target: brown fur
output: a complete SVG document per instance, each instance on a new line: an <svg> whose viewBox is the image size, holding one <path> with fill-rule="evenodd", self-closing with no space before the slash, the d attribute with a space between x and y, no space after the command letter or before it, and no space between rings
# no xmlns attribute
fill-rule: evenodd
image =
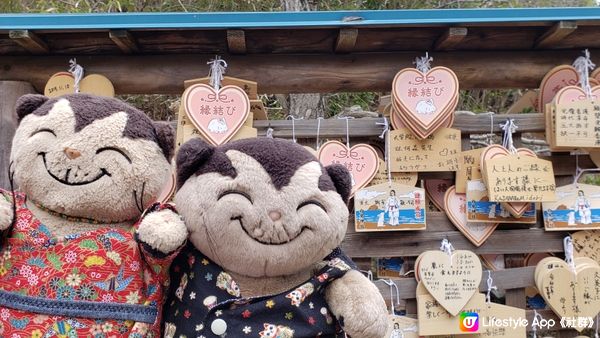
<svg viewBox="0 0 600 338"><path fill-rule="evenodd" d="M174 136L173 128L166 124L155 123L141 111L129 105L124 102L114 98L102 97L78 93L80 94L70 94L55 98L50 99L42 95L32 94L25 95L18 99L16 107L19 122L26 116L30 114L41 116L47 115L57 101L62 98L66 98L69 102L75 114L75 131L78 132L95 121L109 116L118 112L125 112L128 116L127 124L122 136L132 139L142 138L156 142L161 148L166 158L170 160L173 155L174 149Z"/></svg>
<svg viewBox="0 0 600 338"><path fill-rule="evenodd" d="M265 138L249 139L235 141L216 148L199 139L193 139L182 146L177 157L178 179L179 187L192 175L200 175L208 173L216 173L234 178L237 174L230 161L225 154L228 150L237 150L254 158L268 173L275 188L279 190L288 184L298 168L307 163L318 160L313 155L301 146L288 140ZM351 182L349 172L340 164L326 167L319 181L319 189L323 191L338 191L345 202L348 200L351 188Z"/></svg>

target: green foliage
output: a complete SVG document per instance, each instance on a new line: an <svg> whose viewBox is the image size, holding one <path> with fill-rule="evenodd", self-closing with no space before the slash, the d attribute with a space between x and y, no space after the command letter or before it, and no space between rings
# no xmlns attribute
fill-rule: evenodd
<svg viewBox="0 0 600 338"><path fill-rule="evenodd" d="M358 93L337 93L326 96L325 101L325 118L337 115L342 112L344 108L359 104L363 110L370 111L376 111L379 100L379 93L373 92L360 92Z"/></svg>

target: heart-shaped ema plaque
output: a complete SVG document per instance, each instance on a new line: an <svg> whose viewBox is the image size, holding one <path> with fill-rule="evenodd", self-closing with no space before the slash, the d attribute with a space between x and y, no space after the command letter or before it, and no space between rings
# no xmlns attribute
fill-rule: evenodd
<svg viewBox="0 0 600 338"><path fill-rule="evenodd" d="M355 192L364 187L371 181L378 171L379 163L379 159L377 153L374 148L366 144L357 144L349 148L344 144L338 141L328 141L319 148L318 157L319 161L325 166L333 164L340 164L345 166L350 171L352 183L351 197Z"/></svg>
<svg viewBox="0 0 600 338"><path fill-rule="evenodd" d="M445 67L434 67L425 74L414 68L406 68L397 73L394 79L392 87L394 102L405 121L411 123L420 138L425 138L430 135L441 126L441 122L447 119L449 114L453 114L455 108L457 104L457 99L459 87L459 83L455 73L451 70Z"/></svg>
<svg viewBox="0 0 600 338"><path fill-rule="evenodd" d="M579 82L579 75L575 68L569 65L560 65L550 70L544 77L541 82L538 97L538 104L537 108L538 112L543 113L546 104L552 102L556 94L563 88L567 86L576 86Z"/></svg>
<svg viewBox="0 0 600 338"><path fill-rule="evenodd" d="M467 222L466 203L466 194L456 193L455 185L449 188L448 188L444 196L445 212L450 220L469 241L478 247L482 245L498 226L498 223Z"/></svg>
<svg viewBox="0 0 600 338"><path fill-rule="evenodd" d="M455 316L461 311L474 294L478 291L482 276L482 268L481 263L477 255L471 251L461 250L456 250L450 255L441 251L426 251L420 257L418 267L418 271L421 281L429 293L451 314Z"/></svg>
<svg viewBox="0 0 600 338"><path fill-rule="evenodd" d="M496 158L505 157L511 154L507 149L502 146L498 145L490 145L482 152L480 161L482 170L482 173L485 177L485 161L490 160ZM502 204L506 210L515 217L519 218L528 210L532 203L524 202L506 202ZM517 148L517 154L521 156L526 156L537 157L537 154L533 151L529 149L525 148Z"/></svg>
<svg viewBox="0 0 600 338"><path fill-rule="evenodd" d="M556 95L554 99L555 104L566 104L584 100L588 99L588 98L585 92L581 87L577 86L568 86L561 89ZM591 100L596 100L600 98L600 86L595 86L591 88L592 92Z"/></svg>
<svg viewBox="0 0 600 338"><path fill-rule="evenodd" d="M452 180L444 179L426 179L425 182L425 190L428 197L431 201L439 210L444 211L445 209L444 196L447 190L452 186L453 182Z"/></svg>
<svg viewBox="0 0 600 338"><path fill-rule="evenodd" d="M196 84L187 88L183 94L182 101L187 115L192 123L207 140L214 145L220 145L225 143L231 139L238 131L242 126L248 117L250 110L250 103L247 95L241 88L234 86L224 86L217 91L211 86L204 84Z"/></svg>
<svg viewBox="0 0 600 338"><path fill-rule="evenodd" d="M565 264L557 264L552 268L545 268L540 271L536 271L536 283L539 287L540 293L546 302L557 315L561 317L579 317L594 318L600 311L600 289L597 284L600 279L600 267L595 261L588 259L584 260L576 257L575 262L576 266L575 270ZM575 329L580 332L587 327L583 325L575 325ZM548 266L548 261L544 263Z"/></svg>

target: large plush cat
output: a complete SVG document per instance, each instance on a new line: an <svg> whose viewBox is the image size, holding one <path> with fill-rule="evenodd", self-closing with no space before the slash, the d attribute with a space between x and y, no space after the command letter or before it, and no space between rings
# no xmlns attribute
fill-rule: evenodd
<svg viewBox="0 0 600 338"><path fill-rule="evenodd" d="M165 321L171 335L191 337L273 337L288 338L344 336L343 330L354 338L379 338L385 335L387 316L384 302L376 287L358 271L352 268L356 266L337 249L345 234L349 216L347 206L351 185L349 172L341 165L324 167L304 148L290 141L278 139L261 138L236 141L215 148L195 138L182 146L177 159L179 190L174 199L190 233L190 243L176 259L171 269L173 285L190 276L183 293L172 287L164 309Z"/></svg>
<svg viewBox="0 0 600 338"><path fill-rule="evenodd" d="M10 170L19 191L0 191L0 228L5 234L0 261L0 337L158 337L160 333L160 312L169 264L187 237L185 225L169 207L155 204L139 222L143 211L154 202L169 176L174 140L172 128L165 124L153 122L142 112L116 99L80 94L74 94L52 99L39 95L27 95L19 99L16 110L20 122L13 141Z"/></svg>

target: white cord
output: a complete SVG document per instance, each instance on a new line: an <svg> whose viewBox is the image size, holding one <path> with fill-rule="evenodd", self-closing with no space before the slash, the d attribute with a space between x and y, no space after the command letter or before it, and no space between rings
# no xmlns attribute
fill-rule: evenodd
<svg viewBox="0 0 600 338"><path fill-rule="evenodd" d="M444 252L449 255L450 261L450 266L452 266L452 253L454 250L453 246L452 245L448 240L449 239L443 239L441 243L441 245L440 250Z"/></svg>
<svg viewBox="0 0 600 338"><path fill-rule="evenodd" d="M389 188L392 184L391 171L390 151L390 147L389 132L390 132L389 123L387 117L383 117L384 121L382 124L378 122L375 124L384 126L382 133L379 137L384 139L384 161L386 165L386 169Z"/></svg>
<svg viewBox="0 0 600 338"><path fill-rule="evenodd" d="M298 120L302 120L303 118L301 117L297 118L292 115L290 115L286 118L289 119L291 119L292 123L292 139L294 143L297 143L296 135L295 130L295 121Z"/></svg>
<svg viewBox="0 0 600 338"><path fill-rule="evenodd" d="M417 57L413 63L417 65L414 67L422 73L425 74L431 69L431 63L434 59L428 55L427 51L424 57Z"/></svg>
<svg viewBox="0 0 600 338"><path fill-rule="evenodd" d="M74 78L74 90L75 94L80 92L79 84L83 77L84 71L83 67L76 62L76 58L74 58L69 61L70 66L69 71L72 75Z"/></svg>
<svg viewBox="0 0 600 338"><path fill-rule="evenodd" d="M575 265L573 253L574 251L572 240L571 236L566 236L563 241L565 254L565 261L571 268L574 273L575 271Z"/></svg>
<svg viewBox="0 0 600 338"><path fill-rule="evenodd" d="M220 89L224 74L228 65L227 65L226 61L222 59L218 55L212 60L207 62L208 65L210 65L209 72L210 81L210 85L217 91Z"/></svg>
<svg viewBox="0 0 600 338"><path fill-rule="evenodd" d="M487 304L491 303L491 294L492 290L496 290L498 289L497 287L493 285L493 280L491 276L491 272L490 270L486 271L488 272L487 285L486 302Z"/></svg>
<svg viewBox="0 0 600 338"><path fill-rule="evenodd" d="M574 61L573 66L576 70L579 75L579 82L581 87L586 94L587 98L592 98L592 91L591 86L589 82L589 72L595 68L595 64L591 61L590 56L589 50L587 48L584 52L584 56L580 56Z"/></svg>
<svg viewBox="0 0 600 338"><path fill-rule="evenodd" d="M390 279L388 280L384 279L380 280L389 286L390 286L390 290L391 300L390 299L391 306L390 310L392 315L395 315L394 298L394 290L396 294L396 303L399 304L400 300L400 296L398 287L394 281Z"/></svg>
<svg viewBox="0 0 600 338"><path fill-rule="evenodd" d="M323 120L323 117L317 117L317 125L316 142L316 150L318 151L320 148L320 142L319 138L320 136L320 132L321 120Z"/></svg>

